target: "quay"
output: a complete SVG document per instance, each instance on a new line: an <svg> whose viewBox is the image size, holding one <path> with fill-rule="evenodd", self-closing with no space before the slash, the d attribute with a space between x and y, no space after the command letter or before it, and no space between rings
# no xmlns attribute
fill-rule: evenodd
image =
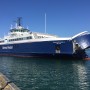
<svg viewBox="0 0 90 90"><path fill-rule="evenodd" d="M16 85L9 80L6 76L1 73L0 74L0 90L20 90Z"/></svg>

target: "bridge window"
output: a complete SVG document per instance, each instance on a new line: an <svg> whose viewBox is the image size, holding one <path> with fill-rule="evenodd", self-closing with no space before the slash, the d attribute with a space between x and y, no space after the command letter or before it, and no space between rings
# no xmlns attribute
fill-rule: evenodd
<svg viewBox="0 0 90 90"><path fill-rule="evenodd" d="M32 37L30 36L28 37L26 38L28 39L32 39Z"/></svg>

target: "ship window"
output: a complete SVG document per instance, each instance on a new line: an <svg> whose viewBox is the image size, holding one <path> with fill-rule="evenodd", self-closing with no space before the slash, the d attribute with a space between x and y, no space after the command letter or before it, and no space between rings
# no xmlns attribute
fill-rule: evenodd
<svg viewBox="0 0 90 90"><path fill-rule="evenodd" d="M19 32L19 30L16 31Z"/></svg>
<svg viewBox="0 0 90 90"><path fill-rule="evenodd" d="M13 39L9 39L9 42L16 41L24 40L24 38L17 38ZM25 39L32 39L32 36L28 36L30 37L26 37ZM41 38L41 37L40 36L40 38Z"/></svg>
<svg viewBox="0 0 90 90"><path fill-rule="evenodd" d="M28 37L26 38L28 39L32 39L32 37L30 36Z"/></svg>
<svg viewBox="0 0 90 90"><path fill-rule="evenodd" d="M5 40L1 41L0 42L1 43L5 42L3 41Z"/></svg>
<svg viewBox="0 0 90 90"><path fill-rule="evenodd" d="M38 38L45 38L42 36L38 36Z"/></svg>
<svg viewBox="0 0 90 90"><path fill-rule="evenodd" d="M20 31L21 32L23 32L22 28Z"/></svg>
<svg viewBox="0 0 90 90"><path fill-rule="evenodd" d="M20 38L20 40L23 40L23 38Z"/></svg>

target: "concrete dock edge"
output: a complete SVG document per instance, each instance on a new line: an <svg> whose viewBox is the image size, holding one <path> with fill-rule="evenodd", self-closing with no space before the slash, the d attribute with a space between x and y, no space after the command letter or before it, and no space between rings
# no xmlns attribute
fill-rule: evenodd
<svg viewBox="0 0 90 90"><path fill-rule="evenodd" d="M1 73L0 74L0 90L20 90L14 83L9 80L6 76Z"/></svg>

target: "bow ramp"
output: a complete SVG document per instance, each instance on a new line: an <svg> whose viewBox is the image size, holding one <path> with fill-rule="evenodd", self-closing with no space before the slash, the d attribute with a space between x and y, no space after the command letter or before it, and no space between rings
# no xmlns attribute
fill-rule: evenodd
<svg viewBox="0 0 90 90"><path fill-rule="evenodd" d="M82 32L72 37L73 42L77 44L82 48L80 49L85 49L90 48L90 33L87 31L83 31L85 32Z"/></svg>

